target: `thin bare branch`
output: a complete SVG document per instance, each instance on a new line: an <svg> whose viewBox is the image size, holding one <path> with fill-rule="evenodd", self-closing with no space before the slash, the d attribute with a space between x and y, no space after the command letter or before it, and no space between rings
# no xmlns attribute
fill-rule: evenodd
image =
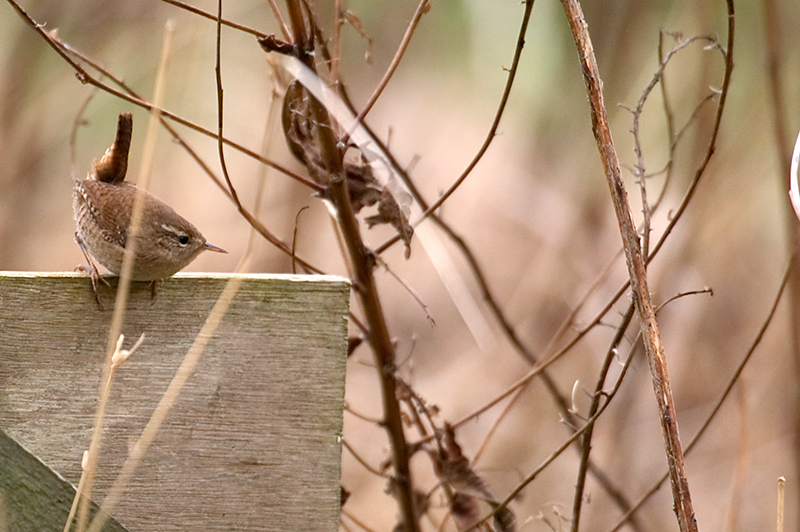
<svg viewBox="0 0 800 532"><path fill-rule="evenodd" d="M508 70L508 76L502 96L492 124L482 145L467 167L451 186L414 221L412 225L417 226L438 209L455 191L471 173L483 157L494 139L509 98L515 80L525 41L525 36L532 11L534 0L525 0L525 7L514 55L511 66ZM394 236L374 251L380 254L399 240L399 236Z"/></svg>
<svg viewBox="0 0 800 532"><path fill-rule="evenodd" d="M217 16L213 14L179 0L162 0L162 2L173 5L180 8L213 21L217 21ZM263 38L267 36L267 34L241 24L224 19L222 19L221 24L253 35L259 38Z"/></svg>
<svg viewBox="0 0 800 532"><path fill-rule="evenodd" d="M633 120L632 133L634 140L634 150L636 157L636 168L634 173L640 188L643 217L641 231L642 237L641 241L642 255L646 257L649 253L651 222L651 206L648 202L646 180L647 175L639 131L640 120L644 110L644 106L650 94L661 80L667 65L674 55L692 43L698 41L705 41L715 45L718 41L712 36L695 36L681 42L670 50L662 59L658 69L649 84L645 87L633 112ZM674 146L670 145L670 161L667 168L671 169L672 165L671 161L674 154ZM666 191L666 185L661 191Z"/></svg>
<svg viewBox="0 0 800 532"><path fill-rule="evenodd" d="M755 352L772 322L789 280L796 266L795 255L793 254L786 267L775 297L764 321L744 356L721 393L719 398L699 429L686 446L686 454L690 453L714 420ZM669 473L666 473L656 481L633 506L630 510L623 515L617 523L609 532L615 532L621 529L635 512L639 510L643 504L659 490L661 486L669 477Z"/></svg>
<svg viewBox="0 0 800 532"><path fill-rule="evenodd" d="M423 14L427 13L430 7L430 0L421 0L412 18L407 27L400 44L390 64L375 89L362 109L358 114L353 124L342 140L345 145L353 132L363 121L383 92L389 81L394 74L409 44L415 30Z"/></svg>
<svg viewBox="0 0 800 532"><path fill-rule="evenodd" d="M618 350L627 329L633 318L635 309L631 303L628 308L620 323L607 351L604 361L598 376L588 413L588 418L595 418L600 408L605 382L612 363L617 357ZM573 498L573 507L571 523L571 531L575 532L579 530L581 511L584 498L584 492L592 443L592 439L594 424L588 426L581 439L581 451L580 463L575 488L575 494ZM631 352L635 352L635 344ZM618 380L621 384L622 377ZM607 399L606 404L611 400Z"/></svg>
<svg viewBox="0 0 800 532"><path fill-rule="evenodd" d="M353 449L347 439L342 438L342 443L344 447L366 470L374 475L384 479L388 478L386 474L378 470L371 465Z"/></svg>
<svg viewBox="0 0 800 532"><path fill-rule="evenodd" d="M334 205L354 275L354 287L361 303L369 329L368 339L374 355L381 385L384 418L383 423L390 441L394 471L393 492L397 499L400 510L400 527L405 532L419 532L419 525L415 505L413 485L409 463L410 454L404 432L400 406L397 396L396 366L394 346L389 334L373 273L374 259L366 247L361 236L360 228L351 203L347 180L344 175L343 156L331 127L331 121L326 109L318 99L310 98L310 117L318 124L317 131L321 158L329 175L328 197ZM313 55L314 32L308 32L300 0L286 0L299 60L307 67L315 71Z"/></svg>
<svg viewBox="0 0 800 532"><path fill-rule="evenodd" d="M390 274L406 291L416 302L424 312L428 321L432 327L436 325L435 321L427 305L419 294L390 267L388 263L379 256L375 255L375 260L384 268L386 272Z"/></svg>
<svg viewBox="0 0 800 532"><path fill-rule="evenodd" d="M716 143L720 128L725 107L733 69L733 52L735 32L735 21L733 0L727 0L728 18L728 33L727 46L723 49L725 60L725 68L722 85L719 94L719 101L712 130L704 157L695 170L689 186L663 233L647 258L648 265L659 251L687 208L708 165L716 149Z"/></svg>
<svg viewBox="0 0 800 532"><path fill-rule="evenodd" d="M8 0L26 22L37 31L54 50L67 61L74 70L79 81L92 85L110 94L137 106L150 111L153 107L152 103L140 98L113 88L91 75L69 55L70 48L50 33L44 30L43 26L37 23L13 0ZM224 143L252 158L275 169L310 188L316 192L322 192L323 188L316 183L301 176L274 162L264 158L257 153L229 139L223 138ZM162 115L190 129L217 140L217 134L183 117L165 109L159 109Z"/></svg>
<svg viewBox="0 0 800 532"><path fill-rule="evenodd" d="M224 153L224 133L223 129L224 119L224 91L222 83L221 62L221 34L222 20L223 0L218 0L218 7L216 31L215 52L215 76L217 100L217 114L218 122L217 143L220 166L226 183L232 199L237 207L240 211L245 210L232 183L228 172L227 165Z"/></svg>
<svg viewBox="0 0 800 532"><path fill-rule="evenodd" d="M585 433L603 413L620 388L635 353L635 342L624 363L619 376L613 388L608 392L604 394L606 399L598 409L595 415L591 417L542 462L538 467L521 481L497 507L493 508L491 513L490 513L474 524L460 532L469 532L476 529L483 523L489 520L497 512L502 510L509 504L558 457L577 440L582 437Z"/></svg>
<svg viewBox="0 0 800 532"><path fill-rule="evenodd" d="M597 63L580 3L576 0L562 0L577 49L590 102L593 131L610 190L622 238L629 270L630 284L638 316L646 353L649 362L664 440L666 457L669 465L674 504L680 531L685 532L696 532L697 525L685 470L685 464L674 405L660 333L648 287L647 273L635 226L632 219L626 190L620 174L620 168L610 130Z"/></svg>
<svg viewBox="0 0 800 532"><path fill-rule="evenodd" d="M334 11L333 34L331 46L333 50L330 61L330 80L329 85L335 92L339 92L338 87L340 83L339 76L340 57L341 47L340 43L341 33L341 29L343 24L342 15L342 0L334 0Z"/></svg>
<svg viewBox="0 0 800 532"><path fill-rule="evenodd" d="M284 18L281 13L276 1L274 0L268 0L268 3L273 13L281 28L283 35L286 40L291 40L292 38L290 30Z"/></svg>

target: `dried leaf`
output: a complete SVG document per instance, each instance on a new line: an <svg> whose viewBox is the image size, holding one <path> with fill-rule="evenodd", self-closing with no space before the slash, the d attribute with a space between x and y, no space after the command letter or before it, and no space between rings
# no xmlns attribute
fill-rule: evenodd
<svg viewBox="0 0 800 532"><path fill-rule="evenodd" d="M397 184L396 180L389 180L383 188L375 177L373 168L360 153L358 157L345 157L343 164L353 211L358 214L363 208L378 204L378 213L365 219L369 226L386 223L392 225L398 232L406 247L406 257L410 256L410 245L413 229L408 220L411 202L411 196ZM319 125L312 119L310 110L313 96L299 81L295 80L287 87L282 112L282 126L288 146L292 154L305 165L311 178L320 185L328 187L330 183L330 176L322 157L318 135Z"/></svg>
<svg viewBox="0 0 800 532"><path fill-rule="evenodd" d="M481 513L477 504L476 499L465 494L456 492L450 497L449 504L450 513L458 529L463 529L472 525L481 518Z"/></svg>
<svg viewBox="0 0 800 532"><path fill-rule="evenodd" d="M380 199L382 194L380 185L375 178L369 165L364 160L360 158L354 161L346 157L343 163L348 184L348 188L353 208L356 213L360 212L363 207L368 207L376 204Z"/></svg>
<svg viewBox="0 0 800 532"><path fill-rule="evenodd" d="M267 52L274 52L288 55L297 53L297 50L294 44L278 39L275 35L271 34L264 37L258 38L257 40L260 46Z"/></svg>
<svg viewBox="0 0 800 532"><path fill-rule="evenodd" d="M386 223L394 226L405 246L405 257L409 259L410 253L410 242L414 230L408 221L407 214L403 212L392 194L385 188L381 194L380 201L378 205L378 214L366 218L366 221L370 227L377 224Z"/></svg>
<svg viewBox="0 0 800 532"><path fill-rule="evenodd" d="M487 501L494 511L495 509L494 520L496 528L499 532L514 532L516 529L516 521L515 516L511 510L507 507L503 507L498 510L499 505L494 501Z"/></svg>
<svg viewBox="0 0 800 532"><path fill-rule="evenodd" d="M485 501L493 510L497 510L494 516L494 522L496 529L502 532L513 532L515 528L515 517L512 511L506 507L501 508L498 500L488 485L472 468L468 459L463 454L461 448L456 441L454 429L446 423L444 429L437 431L437 440L440 444L438 453L434 460L436 473L452 495L450 499L451 510L455 507L457 511L472 516L475 512L472 507L476 505L476 498ZM466 526L472 524L480 518L479 514Z"/></svg>
<svg viewBox="0 0 800 532"><path fill-rule="evenodd" d="M311 119L310 106L312 96L306 91L300 83L295 80L287 87L282 110L282 126L288 146L295 157L306 166L312 179L320 185L328 186L329 178L321 159L321 153L318 142L317 124Z"/></svg>

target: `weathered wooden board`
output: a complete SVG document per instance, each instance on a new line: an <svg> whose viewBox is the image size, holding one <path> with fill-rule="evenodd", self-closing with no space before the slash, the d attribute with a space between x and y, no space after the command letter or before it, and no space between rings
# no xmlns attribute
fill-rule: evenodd
<svg viewBox="0 0 800 532"><path fill-rule="evenodd" d="M53 471L4 432L0 430L0 493L0 507L4 508L0 515L0 531L51 531L60 532L67 520L75 492L74 486ZM103 532L126 532L123 527L113 520L108 520L104 526ZM90 517L95 514L97 507L93 503Z"/></svg>
<svg viewBox="0 0 800 532"><path fill-rule="evenodd" d="M336 277L246 275L238 294L120 504L112 515L131 532L290 530L334 531L338 528L340 457L349 284ZM110 278L112 288L101 287L104 309L96 304L87 275L78 274L39 274L0 272L0 428L75 485L80 477L80 456L89 445L117 279ZM101 501L192 342L229 277L225 275L178 275L162 283L154 301L147 283L134 283L123 329L126 349L144 331L145 343L115 375L94 499ZM0 461L0 477L7 471Z"/></svg>

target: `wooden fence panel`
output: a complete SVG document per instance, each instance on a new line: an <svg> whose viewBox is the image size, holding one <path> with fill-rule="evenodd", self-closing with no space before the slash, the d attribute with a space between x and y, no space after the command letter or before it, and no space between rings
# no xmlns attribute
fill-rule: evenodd
<svg viewBox="0 0 800 532"><path fill-rule="evenodd" d="M290 530L334 531L338 529L340 460L349 285L337 277L246 275L235 299L115 512L114 517L131 532ZM116 284L100 289L105 308L98 307L86 275L0 272L0 428L76 486L79 479L81 454L89 446ZM101 501L125 459L230 276L180 274L161 283L154 300L147 283L134 283L123 329L126 349L144 332L145 343L115 374L93 500ZM3 495L8 523L16 510L8 503L14 497ZM9 464L0 462L0 477L8 474Z"/></svg>

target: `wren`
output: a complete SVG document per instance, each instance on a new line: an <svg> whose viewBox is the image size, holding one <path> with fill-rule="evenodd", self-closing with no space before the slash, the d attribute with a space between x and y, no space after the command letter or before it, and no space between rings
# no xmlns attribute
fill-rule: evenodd
<svg viewBox="0 0 800 532"><path fill-rule="evenodd" d="M86 179L74 179L73 196L73 208L76 225L75 239L88 263L88 269L96 296L98 283L101 279L92 257L115 275L120 273L135 199L138 187L125 181L133 125L131 113L123 113L119 115L116 139L100 160L94 162ZM143 211L137 242L131 280L154 282L171 276L188 265L203 251L228 252L207 242L204 236L189 222L178 214L167 204L145 191Z"/></svg>

